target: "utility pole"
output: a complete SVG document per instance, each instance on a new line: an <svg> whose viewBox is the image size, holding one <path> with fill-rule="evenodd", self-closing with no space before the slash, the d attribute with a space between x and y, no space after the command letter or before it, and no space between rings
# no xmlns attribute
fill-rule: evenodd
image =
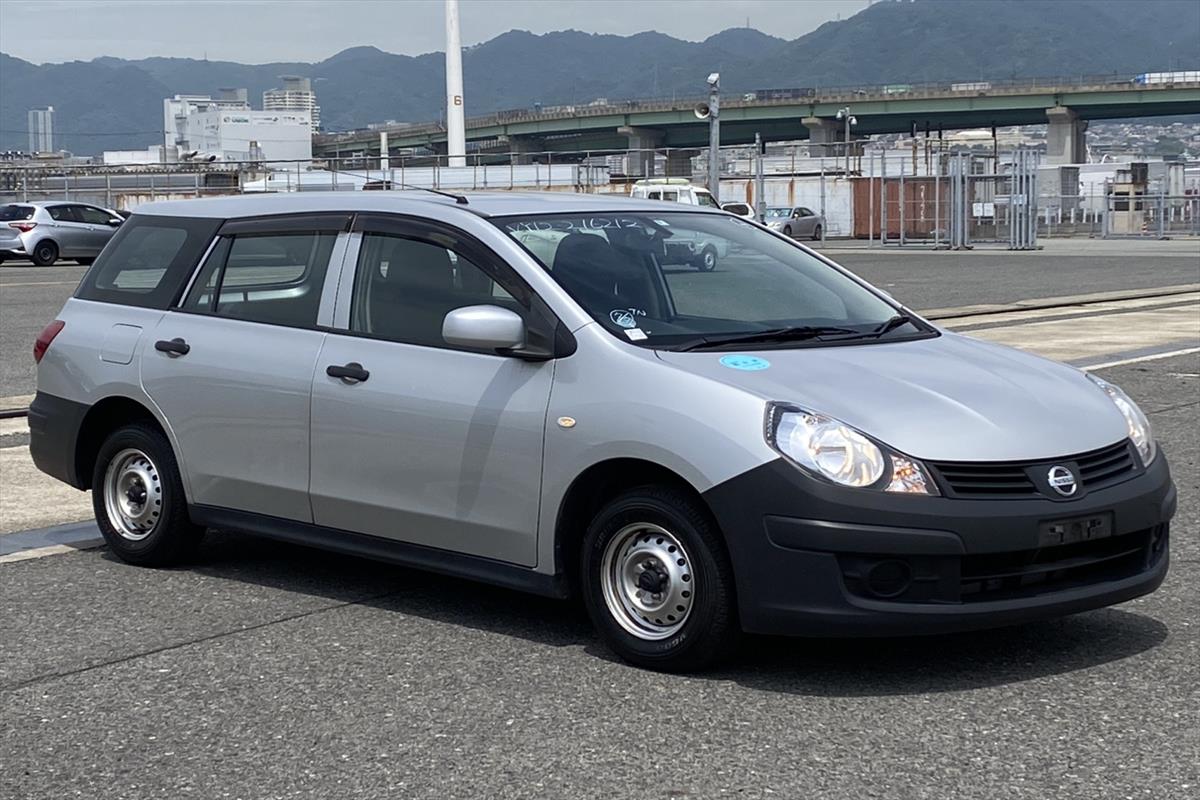
<svg viewBox="0 0 1200 800"><path fill-rule="evenodd" d="M755 133L756 166L755 211L756 220L760 223L764 223L766 206L765 200L764 167L765 146L760 133Z"/></svg>
<svg viewBox="0 0 1200 800"><path fill-rule="evenodd" d="M707 81L709 87L709 123L710 131L708 177L709 189L714 199L720 203L720 159L719 96L720 92L719 73L715 72L708 76Z"/></svg>
<svg viewBox="0 0 1200 800"><path fill-rule="evenodd" d="M447 95L446 118L448 167L465 167L465 132L461 44L458 0L445 0L446 52L446 91Z"/></svg>

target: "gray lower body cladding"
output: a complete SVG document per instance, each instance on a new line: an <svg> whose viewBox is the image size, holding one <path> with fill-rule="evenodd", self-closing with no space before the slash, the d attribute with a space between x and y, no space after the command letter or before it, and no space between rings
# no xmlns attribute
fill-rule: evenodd
<svg viewBox="0 0 1200 800"><path fill-rule="evenodd" d="M1165 457L1161 453L1149 467L1116 484L1067 502L1046 498L981 500L907 496L833 486L813 480L780 458L710 489L704 496L726 536L736 576L740 619L746 630L759 633L822 636L889 636L981 629L1065 615L1115 604L1154 591L1168 571L1169 522L1175 511L1176 494ZM1049 530L1071 530L1063 544L1047 542Z"/></svg>
<svg viewBox="0 0 1200 800"><path fill-rule="evenodd" d="M77 443L83 421L90 407L85 404L38 392L30 405L28 416L30 431L30 454L35 465L43 472L78 489L84 488L91 477L77 475L76 462Z"/></svg>

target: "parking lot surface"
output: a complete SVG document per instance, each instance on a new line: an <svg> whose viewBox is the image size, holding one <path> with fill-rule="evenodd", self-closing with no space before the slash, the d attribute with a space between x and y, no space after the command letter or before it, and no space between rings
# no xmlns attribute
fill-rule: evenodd
<svg viewBox="0 0 1200 800"><path fill-rule="evenodd" d="M85 549L0 564L0 797L196 798L399 797L512 797L1195 798L1200 792L1200 540L1200 302L1187 294L1170 298L949 321L969 333L1088 364L1130 393L1148 413L1179 486L1179 510L1172 527L1172 569L1158 593L1117 607L1021 627L946 636L858 641L749 638L734 662L710 673L675 677L627 667L603 649L578 606L224 532L211 532L193 566L162 571L126 566L102 549ZM894 292L917 308L1004 301L987 254ZM12 507L49 509L37 526L87 518L87 495L59 500L39 476L9 471L0 482L0 553L34 524L3 527ZM1074 279L1032 284L1024 298L1129 287L1092 277L1079 267ZM0 467L21 466L28 453L18 426L0 432ZM1195 282L1192 263L1172 255L1163 285ZM866 260L853 266L869 278L898 267ZM88 523L36 535L91 530ZM960 280L977 286L961 296Z"/></svg>

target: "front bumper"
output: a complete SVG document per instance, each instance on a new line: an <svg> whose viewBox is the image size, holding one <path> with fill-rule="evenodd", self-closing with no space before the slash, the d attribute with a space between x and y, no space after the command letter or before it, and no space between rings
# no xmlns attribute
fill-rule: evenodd
<svg viewBox="0 0 1200 800"><path fill-rule="evenodd" d="M778 459L711 489L704 495L726 535L735 572L742 626L750 632L818 636L883 636L981 629L1065 615L1115 604L1154 591L1168 570L1169 524L1177 502L1166 459L1161 452L1152 464L1122 482L1067 502L1048 498L984 500L905 496L832 486L814 481L786 462ZM1046 530L1049 522L1100 518L1109 521L1102 538L1088 539L1085 534L1068 544L1048 544Z"/></svg>

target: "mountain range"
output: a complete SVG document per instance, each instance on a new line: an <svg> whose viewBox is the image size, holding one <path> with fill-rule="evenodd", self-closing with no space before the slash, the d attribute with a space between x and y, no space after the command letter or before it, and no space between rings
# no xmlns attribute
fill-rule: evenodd
<svg viewBox="0 0 1200 800"><path fill-rule="evenodd" d="M881 0L848 19L828 23L790 42L750 28L725 30L701 42L689 42L651 31L628 36L593 34L570 30L537 35L516 29L463 51L467 115L542 104L585 103L597 98L620 99L700 94L708 72L721 71L723 90L742 91L768 87L813 87L1107 74L1125 78L1141 72L1200 68L1200 3L1186 0ZM439 119L444 101L444 55L436 52L417 56L396 55L371 47L351 47L321 62L257 64L160 57L132 60L109 57L40 66L0 52L0 149L27 149L26 114L30 108L54 105L56 145L84 155L107 149L139 149L161 141L162 99L178 93L215 94L219 87L246 87L256 107L264 90L280 85L279 75L296 74L313 78L325 130L346 130L385 120L422 121ZM777 14L788 14L789 4L780 2Z"/></svg>

